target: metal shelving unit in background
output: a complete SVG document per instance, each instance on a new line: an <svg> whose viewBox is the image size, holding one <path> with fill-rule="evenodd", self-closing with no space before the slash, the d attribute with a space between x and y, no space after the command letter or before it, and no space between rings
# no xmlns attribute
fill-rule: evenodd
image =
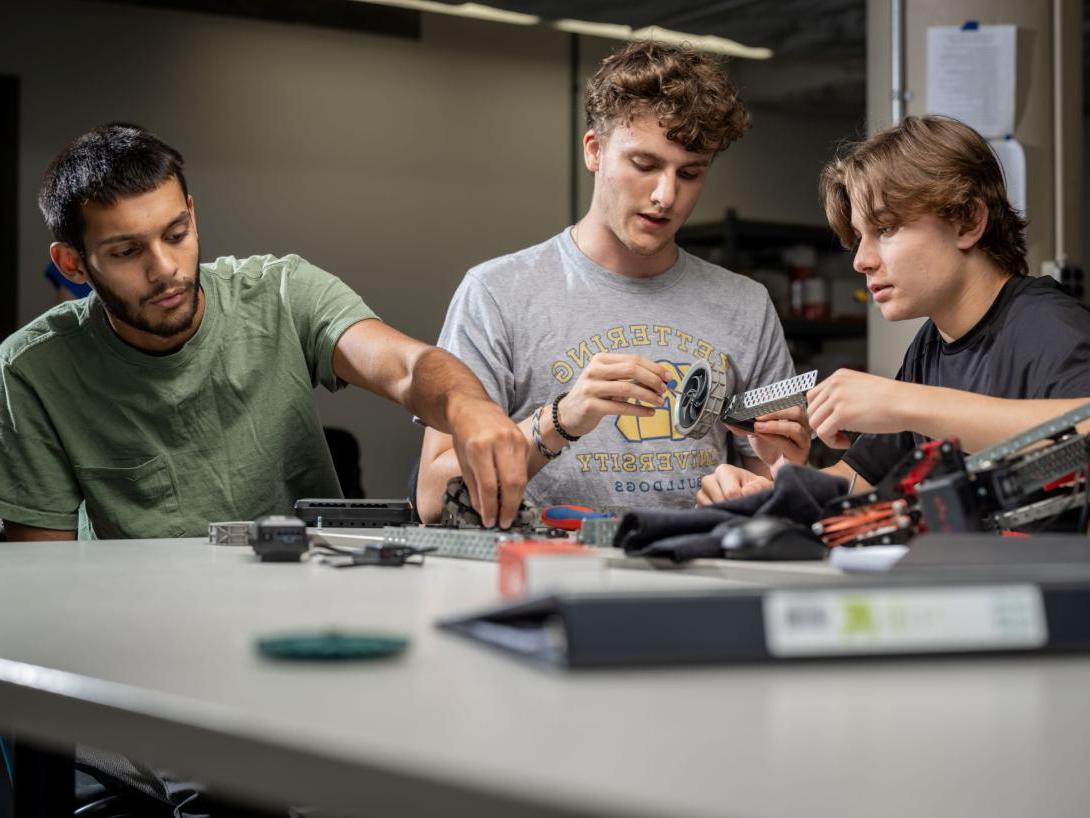
<svg viewBox="0 0 1090 818"><path fill-rule="evenodd" d="M685 226L677 233L677 243L688 251L742 274L755 264L782 268L782 253L785 248L797 245L810 245L820 254L845 253L833 232L828 227L741 219L734 208L730 208L721 222ZM827 340L842 339L866 339L866 319L810 319L781 317L787 340L819 347Z"/></svg>

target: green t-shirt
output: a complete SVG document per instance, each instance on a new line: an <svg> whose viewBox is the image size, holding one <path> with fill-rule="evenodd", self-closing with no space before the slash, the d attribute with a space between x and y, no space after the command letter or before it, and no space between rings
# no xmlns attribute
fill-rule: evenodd
<svg viewBox="0 0 1090 818"><path fill-rule="evenodd" d="M341 495L313 401L312 390L319 382L332 391L344 385L333 372L333 348L348 326L376 316L344 282L295 256L224 257L199 268L206 306L199 331L178 351L166 356L147 355L124 343L113 333L97 295L56 306L0 344L0 518L36 527L70 530L101 538L204 536L209 521L251 519L265 513L290 513L296 498Z"/></svg>

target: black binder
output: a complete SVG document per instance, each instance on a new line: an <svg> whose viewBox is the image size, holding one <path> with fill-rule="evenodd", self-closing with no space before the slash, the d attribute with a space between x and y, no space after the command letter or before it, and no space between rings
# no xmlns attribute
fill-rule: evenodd
<svg viewBox="0 0 1090 818"><path fill-rule="evenodd" d="M979 533L943 534L923 534L913 539L907 553L892 569L894 574L919 577L976 575L984 571L991 577L1006 575L1014 576L1025 575L1028 570L1038 579L1054 576L1063 579L1090 579L1090 537L1076 534L1036 534L1032 536L998 536L994 534Z"/></svg>
<svg viewBox="0 0 1090 818"><path fill-rule="evenodd" d="M836 658L1084 651L1090 649L1090 580L1035 579L1032 575L991 577L984 572L971 579L870 577L818 585L667 593L597 592L548 595L438 622L441 628L545 664L574 668L808 660ZM896 630L908 622L908 637ZM926 632L912 636L913 627Z"/></svg>

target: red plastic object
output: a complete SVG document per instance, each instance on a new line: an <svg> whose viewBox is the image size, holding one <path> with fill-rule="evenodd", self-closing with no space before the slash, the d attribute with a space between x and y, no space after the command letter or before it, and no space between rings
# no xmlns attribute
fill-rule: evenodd
<svg viewBox="0 0 1090 818"><path fill-rule="evenodd" d="M499 576L499 588L501 596L508 598L521 596L526 591L526 560L528 556L545 555L583 554L590 550L585 546L562 540L543 540L514 540L501 543L498 552Z"/></svg>

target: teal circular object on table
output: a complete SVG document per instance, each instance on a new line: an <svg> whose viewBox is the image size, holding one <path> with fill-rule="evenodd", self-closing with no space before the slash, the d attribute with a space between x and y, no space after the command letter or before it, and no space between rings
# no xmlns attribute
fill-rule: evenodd
<svg viewBox="0 0 1090 818"><path fill-rule="evenodd" d="M290 660L335 661L382 658L398 654L404 651L410 640L406 637L360 633L346 633L334 631L277 635L257 638L256 646L259 653L270 658Z"/></svg>

